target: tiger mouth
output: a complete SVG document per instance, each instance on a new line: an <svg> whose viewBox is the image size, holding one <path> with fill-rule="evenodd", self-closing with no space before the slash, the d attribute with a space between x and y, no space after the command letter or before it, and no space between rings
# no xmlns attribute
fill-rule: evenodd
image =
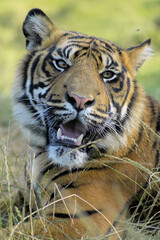
<svg viewBox="0 0 160 240"><path fill-rule="evenodd" d="M87 130L83 124L77 119L73 120L63 124L60 124L59 128L58 128L56 132L54 129L54 133L50 128L49 140L52 145L58 144L71 147L78 147L82 145L83 145L84 139L87 133Z"/></svg>

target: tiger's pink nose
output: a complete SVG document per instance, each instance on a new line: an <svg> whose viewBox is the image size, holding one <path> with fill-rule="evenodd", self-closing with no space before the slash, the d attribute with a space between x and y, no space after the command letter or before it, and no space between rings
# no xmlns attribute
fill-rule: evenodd
<svg viewBox="0 0 160 240"><path fill-rule="evenodd" d="M70 93L72 94L68 94L68 99L67 99L72 105L73 106L77 109L83 109L89 107L94 104L95 100L91 97L83 97L76 95L78 94Z"/></svg>

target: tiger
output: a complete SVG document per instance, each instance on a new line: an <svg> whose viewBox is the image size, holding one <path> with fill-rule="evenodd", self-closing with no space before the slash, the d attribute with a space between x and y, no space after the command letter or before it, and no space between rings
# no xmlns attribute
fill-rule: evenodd
<svg viewBox="0 0 160 240"><path fill-rule="evenodd" d="M25 165L23 186L17 191L12 200L13 209L17 208L28 207L30 215L25 217L23 224L18 223L11 235L15 239L23 233L28 234L37 239L100 239L104 237L109 240L126 239L126 222L129 218L128 211L130 205L138 194L143 192L149 183L149 179L159 176L158 168L160 159L159 150L160 114L160 104L150 96L136 80L137 72L147 58L152 57L151 38L138 46L127 48L121 48L107 40L73 31L67 31L57 28L43 11L37 8L29 11L23 24L23 33L25 37L27 53L19 64L13 90L13 107L14 115L24 135L29 141L29 149L30 153L29 162ZM158 186L153 184L152 188L157 190ZM34 217L31 222L30 216Z"/></svg>

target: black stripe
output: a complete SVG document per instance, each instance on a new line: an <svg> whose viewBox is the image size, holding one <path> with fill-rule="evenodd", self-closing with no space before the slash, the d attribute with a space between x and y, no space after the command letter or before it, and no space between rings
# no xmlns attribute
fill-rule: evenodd
<svg viewBox="0 0 160 240"><path fill-rule="evenodd" d="M135 81L134 87L134 91L129 104L127 110L127 112L123 120L121 121L122 125L124 125L126 121L130 116L130 114L132 110L132 108L137 96L137 86ZM130 82L128 77L128 84L129 84L127 89L127 93L124 101L122 105L123 106L127 98L129 92L130 86Z"/></svg>
<svg viewBox="0 0 160 240"><path fill-rule="evenodd" d="M52 178L51 181L54 181L59 178L69 174L71 173L80 172L84 170L85 169L80 169L76 170L78 169L73 169L72 172L68 170L67 170Z"/></svg>
<svg viewBox="0 0 160 240"><path fill-rule="evenodd" d="M73 41L69 41L69 43L74 44L74 43L83 44L90 45L91 43L91 41L77 41L71 40ZM87 40L87 39L86 38L86 40ZM88 47L89 47L89 46L88 45Z"/></svg>
<svg viewBox="0 0 160 240"><path fill-rule="evenodd" d="M52 202L52 200L53 200L55 195L54 192L53 192L50 197L50 200L48 201Z"/></svg>
<svg viewBox="0 0 160 240"><path fill-rule="evenodd" d="M114 126L116 130L117 133L122 136L124 131L124 130L119 121L117 120L116 119L116 124L114 124Z"/></svg>
<svg viewBox="0 0 160 240"><path fill-rule="evenodd" d="M112 52L113 54L115 52L111 46L107 43L104 41L100 39L98 39L100 42L104 44L107 49L108 50ZM113 45L113 44L112 43L112 45ZM100 45L100 47L101 47L101 46Z"/></svg>
<svg viewBox="0 0 160 240"><path fill-rule="evenodd" d="M138 139L136 143L138 146L142 138L144 129L142 123L139 128Z"/></svg>
<svg viewBox="0 0 160 240"><path fill-rule="evenodd" d="M148 96L149 102L150 102L150 106L152 111L152 114L155 115L156 113L154 107L154 102L152 97L150 96Z"/></svg>
<svg viewBox="0 0 160 240"><path fill-rule="evenodd" d="M90 185L88 183L84 183L76 185L73 184L75 183L67 183L69 184L65 183L67 184L60 186L64 189L75 189L81 186ZM54 199L55 195L54 192L53 192L50 197L50 202Z"/></svg>
<svg viewBox="0 0 160 240"><path fill-rule="evenodd" d="M106 42L101 39L100 39L96 37L89 36L85 35L80 35L76 32L73 32L77 34L68 38L68 39L72 39L72 40L76 39L78 43L78 39L94 40L97 40L102 43L106 44Z"/></svg>
<svg viewBox="0 0 160 240"><path fill-rule="evenodd" d="M69 215L64 213L56 213L55 212L54 217L65 219L63 218L68 219L73 218L78 219L79 218L75 213L74 218L72 214ZM52 211L50 214L49 212L49 216L53 216L53 215Z"/></svg>
<svg viewBox="0 0 160 240"><path fill-rule="evenodd" d="M155 139L153 143L153 147L152 145L153 149L155 149L157 145L157 141L158 142L156 138Z"/></svg>
<svg viewBox="0 0 160 240"><path fill-rule="evenodd" d="M118 63L114 61L113 61L112 65L115 67L119 67ZM124 70L126 73L126 69L124 67L123 65L123 67L125 70ZM122 78L124 79L123 76Z"/></svg>
<svg viewBox="0 0 160 240"><path fill-rule="evenodd" d="M124 84L123 79L121 82L120 80L119 87L119 88L112 87L113 91L116 93L120 92L121 91L122 91ZM128 89L127 88L127 90L128 90Z"/></svg>
<svg viewBox="0 0 160 240"><path fill-rule="evenodd" d="M98 48L98 50L94 48L92 48L92 52L96 52L95 53L97 57L100 56L101 54L99 50ZM97 55L98 53L98 56Z"/></svg>
<svg viewBox="0 0 160 240"><path fill-rule="evenodd" d="M23 63L23 67L21 67L21 71L23 74L23 80L22 89L25 89L26 82L28 78L28 68L31 60L35 53L33 52L32 54L28 54L27 57Z"/></svg>
<svg viewBox="0 0 160 240"><path fill-rule="evenodd" d="M157 122L156 127L156 131L159 132L160 132L160 108L159 108Z"/></svg>
<svg viewBox="0 0 160 240"><path fill-rule="evenodd" d="M150 119L150 124L151 126L154 121L156 113L155 108L155 101L152 97L148 95L147 97L148 97L150 104L151 111L152 113L152 117ZM157 128L157 127L156 126L156 128Z"/></svg>
<svg viewBox="0 0 160 240"><path fill-rule="evenodd" d="M46 70L46 65L48 60L48 64L49 64L53 67L54 66L50 58L50 53L51 55L50 51L44 59L43 58L43 63L41 68L43 72L43 74L44 72L47 78L52 77L51 73L49 72L51 71Z"/></svg>
<svg viewBox="0 0 160 240"><path fill-rule="evenodd" d="M108 48L105 43L105 46L101 45L99 45L100 50L105 54L106 54L106 51L110 52L112 55L115 51L108 45L109 46ZM103 42L102 41L102 43L103 43ZM103 50L102 51L102 49L103 49ZM108 53L107 52L107 54L108 54Z"/></svg>
<svg viewBox="0 0 160 240"><path fill-rule="evenodd" d="M79 50L74 53L74 57L73 58L75 59L79 57L81 53L81 50ZM68 54L69 56L69 53Z"/></svg>
<svg viewBox="0 0 160 240"><path fill-rule="evenodd" d="M83 57L83 56L87 55L87 52L83 52L85 53L79 54L79 57ZM81 51L83 51L82 49Z"/></svg>
<svg viewBox="0 0 160 240"><path fill-rule="evenodd" d="M51 162L46 163L47 166L45 167L43 171L41 171L41 175L44 175L49 171L55 168L56 168L55 164Z"/></svg>
<svg viewBox="0 0 160 240"><path fill-rule="evenodd" d="M44 100L46 96L47 95L51 88L49 86L45 93L41 94L43 93L39 93L38 95L39 99L43 98Z"/></svg>
<svg viewBox="0 0 160 240"><path fill-rule="evenodd" d="M51 111L52 113L51 114L53 114L53 112L57 111L57 110L60 110L60 111L65 111L66 109L65 107L60 107L60 106L52 107L52 111ZM46 102L52 102L52 100ZM47 112L48 113L48 111ZM50 110L51 110L51 109ZM63 116L64 116L64 115Z"/></svg>
<svg viewBox="0 0 160 240"><path fill-rule="evenodd" d="M98 68L99 68L100 65L102 61L102 58L100 54L95 54L94 51L94 49L91 53L93 58L94 58ZM96 52L99 53L99 51ZM98 62L99 59L100 62Z"/></svg>
<svg viewBox="0 0 160 240"><path fill-rule="evenodd" d="M43 82L39 81L38 83L34 84L34 89L43 88L47 87L49 84L50 83L47 84Z"/></svg>
<svg viewBox="0 0 160 240"><path fill-rule="evenodd" d="M98 57L100 62L102 63L103 60L102 59L101 53Z"/></svg>
<svg viewBox="0 0 160 240"><path fill-rule="evenodd" d="M31 78L30 89L29 90L32 96L33 96L33 91L34 87L33 83L34 77L34 73L37 66L39 62L39 60L41 56L41 54L39 54L34 60L32 64L31 70L30 75L31 73Z"/></svg>
<svg viewBox="0 0 160 240"><path fill-rule="evenodd" d="M102 61L101 51L103 50L99 49L98 50L94 48L92 48L92 52L96 52L97 53L96 56L99 60L102 64L103 59ZM98 47L99 46L95 43L97 42L94 42L94 46ZM105 53L106 55L106 52Z"/></svg>
<svg viewBox="0 0 160 240"><path fill-rule="evenodd" d="M60 38L61 38L68 36L72 36L71 32L67 32L63 34Z"/></svg>
<svg viewBox="0 0 160 240"><path fill-rule="evenodd" d="M36 116L36 120L38 121L37 124L38 125L26 124L25 127L26 128L38 135L45 136L46 135L46 131L42 129L42 124L40 124L41 122L39 118L38 120ZM39 125L38 123L39 121Z"/></svg>
<svg viewBox="0 0 160 240"><path fill-rule="evenodd" d="M67 51L67 55L66 56L66 51L68 47L67 45L63 50L63 53L66 58L69 58L69 55L72 49L71 48Z"/></svg>
<svg viewBox="0 0 160 240"><path fill-rule="evenodd" d="M72 183L66 183L63 185L62 186L63 189L74 189L78 188L82 186L89 185L86 181L86 183L78 184L75 185L74 182L70 182Z"/></svg>
<svg viewBox="0 0 160 240"><path fill-rule="evenodd" d="M79 35L74 36L76 35L70 37L67 39L84 39L89 38L87 36ZM74 33L76 33L75 31ZM78 34L78 33L77 32L77 34Z"/></svg>
<svg viewBox="0 0 160 240"><path fill-rule="evenodd" d="M127 92L124 100L122 104L122 108L125 103L127 99L130 89L131 86L129 77L127 77ZM135 93L135 91L136 90L134 86L134 91ZM131 97L131 102L133 100ZM133 92L133 95L135 94ZM132 97L133 97L133 96L132 96Z"/></svg>
<svg viewBox="0 0 160 240"><path fill-rule="evenodd" d="M96 213L103 211L101 210L97 210L99 211L93 210L86 210L88 211L83 211L82 214L86 215L86 213L89 217L90 216L94 214L98 214Z"/></svg>
<svg viewBox="0 0 160 240"><path fill-rule="evenodd" d="M59 99L51 99L52 95L47 101L48 102L57 103L61 103L63 102ZM56 108L57 108L57 107L56 106Z"/></svg>
<svg viewBox="0 0 160 240"><path fill-rule="evenodd" d="M107 81L107 84L116 84L119 80L120 78L119 77L120 75L118 73L117 77L110 81ZM101 73L102 79L103 77ZM112 64L113 63L109 64L112 65Z"/></svg>
<svg viewBox="0 0 160 240"><path fill-rule="evenodd" d="M64 213L56 213L55 212L54 217L60 218L64 218L63 219L65 218L70 219L68 218L77 219L81 219L79 218L86 216L84 217L88 217L94 214L96 214L99 212L97 211L101 212L101 210L95 211L97 210L85 210L87 211L82 211L78 214L69 214L71 215ZM53 216L53 213L48 214L52 216Z"/></svg>
<svg viewBox="0 0 160 240"><path fill-rule="evenodd" d="M55 111L60 110L67 110L57 106L53 107L53 106L49 108L45 111L44 115L45 113L45 116L49 121L55 119L56 117L56 120L57 124L61 124L62 120L62 117L67 116L68 116L67 112L65 115L63 112L63 116L55 113L57 112ZM54 122L53 123L54 125Z"/></svg>
<svg viewBox="0 0 160 240"><path fill-rule="evenodd" d="M159 165L159 157L160 153L159 155L159 150L156 150L155 163L155 167L158 167Z"/></svg>
<svg viewBox="0 0 160 240"><path fill-rule="evenodd" d="M41 149L41 152L38 152L35 156L35 158L39 157L41 154L46 153L46 149L45 151L44 148L42 146L38 146L39 149Z"/></svg>
<svg viewBox="0 0 160 240"><path fill-rule="evenodd" d="M112 102L114 106L115 108L116 106L117 112L118 113L122 112L121 111L121 108L119 104L120 103L115 102L114 99L112 92L111 94L110 92L111 99L112 97Z"/></svg>
<svg viewBox="0 0 160 240"><path fill-rule="evenodd" d="M94 59L96 63L97 67L98 67L97 55L93 54L93 52L91 52L92 56Z"/></svg>
<svg viewBox="0 0 160 240"><path fill-rule="evenodd" d="M78 44L74 43L74 44L69 43L71 44L67 45L67 47L75 47L73 46L80 48L84 50L86 50L90 47L89 46L85 47L87 46L84 47L82 44L82 46L77 43Z"/></svg>
<svg viewBox="0 0 160 240"><path fill-rule="evenodd" d="M122 127L122 123L120 123L119 116L118 117L118 118L115 122L114 126L117 133L121 135L123 134L124 129ZM114 98L111 92L110 94L112 101L113 104L115 108L116 106L117 112L118 113L120 113L121 112L121 108L119 104L120 103L118 103L114 101Z"/></svg>
<svg viewBox="0 0 160 240"><path fill-rule="evenodd" d="M57 52L61 57L63 57L62 50L61 48L59 48L58 47Z"/></svg>
<svg viewBox="0 0 160 240"><path fill-rule="evenodd" d="M34 119L36 119L37 123L37 126L36 127L32 125L29 124L25 126L27 128L39 134L41 133L39 132L42 132L41 136L44 132L41 128L40 126L43 126L41 118L39 114L36 109L35 109L33 105L31 105L29 98L24 94L23 96L17 99L16 98L17 103L21 103L25 105L25 106L30 112L34 114L35 115L31 117ZM36 129L37 127L37 131Z"/></svg>
<svg viewBox="0 0 160 240"><path fill-rule="evenodd" d="M105 120L106 120L106 117L103 117L96 114L91 113L90 115L98 119ZM91 121L96 123L96 121L93 120Z"/></svg>
<svg viewBox="0 0 160 240"><path fill-rule="evenodd" d="M48 53L43 60L42 69L42 70L46 75L48 77L54 77L52 76L51 76L50 72L47 70L46 69L46 64L48 61L48 65L49 64L53 67L54 66L52 62L53 58L52 59L51 55L55 49L56 48L55 45L51 47L48 51Z"/></svg>
<svg viewBox="0 0 160 240"><path fill-rule="evenodd" d="M25 105L30 112L34 113L35 118L36 116L35 114L36 112L38 117L40 115L38 114L36 109L32 106L29 99L26 95L25 93L24 95L19 98L16 99L17 103L21 103Z"/></svg>
<svg viewBox="0 0 160 240"><path fill-rule="evenodd" d="M97 108L96 110L100 112L101 113L106 114L107 112L107 107L106 105L106 110L104 110ZM108 112L109 112L109 111L108 110Z"/></svg>
<svg viewBox="0 0 160 240"><path fill-rule="evenodd" d="M101 170L108 169L108 167L107 166L103 166L100 168L95 168L97 167L93 168L94 167L85 169L84 168L74 169L71 170L73 171L66 170L58 175L52 178L51 181L55 181L57 179L66 175L76 173L76 172L79 173L85 171L85 172L88 171L97 170Z"/></svg>

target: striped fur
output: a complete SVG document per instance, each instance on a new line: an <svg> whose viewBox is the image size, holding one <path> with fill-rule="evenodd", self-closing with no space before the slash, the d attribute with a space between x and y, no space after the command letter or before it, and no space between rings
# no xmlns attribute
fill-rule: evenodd
<svg viewBox="0 0 160 240"><path fill-rule="evenodd" d="M34 154L30 161L30 171L25 173L28 180L28 192L32 187L32 181L35 196L32 203L33 211L38 207L44 207L42 212L43 220L35 219L33 223L35 236L52 237L56 239L64 239L68 236L73 239L89 236L108 235L108 239L123 239L124 231L119 231L123 226L123 221L126 217L127 206L133 198L147 182L149 175L144 169L157 169L159 165L159 142L157 136L160 130L160 106L152 97L148 96L136 80L137 70L151 54L150 39L138 46L126 49L122 49L103 39L92 37L76 32L67 32L56 28L45 14L40 9L33 9L28 14L23 26L23 31L26 38L26 45L28 52L19 65L18 72L13 91L15 117L19 122L25 136L30 136L30 145ZM45 229L43 223L48 221L53 222ZM25 196L26 201L29 201L29 197ZM137 168L138 163L143 168Z"/></svg>

